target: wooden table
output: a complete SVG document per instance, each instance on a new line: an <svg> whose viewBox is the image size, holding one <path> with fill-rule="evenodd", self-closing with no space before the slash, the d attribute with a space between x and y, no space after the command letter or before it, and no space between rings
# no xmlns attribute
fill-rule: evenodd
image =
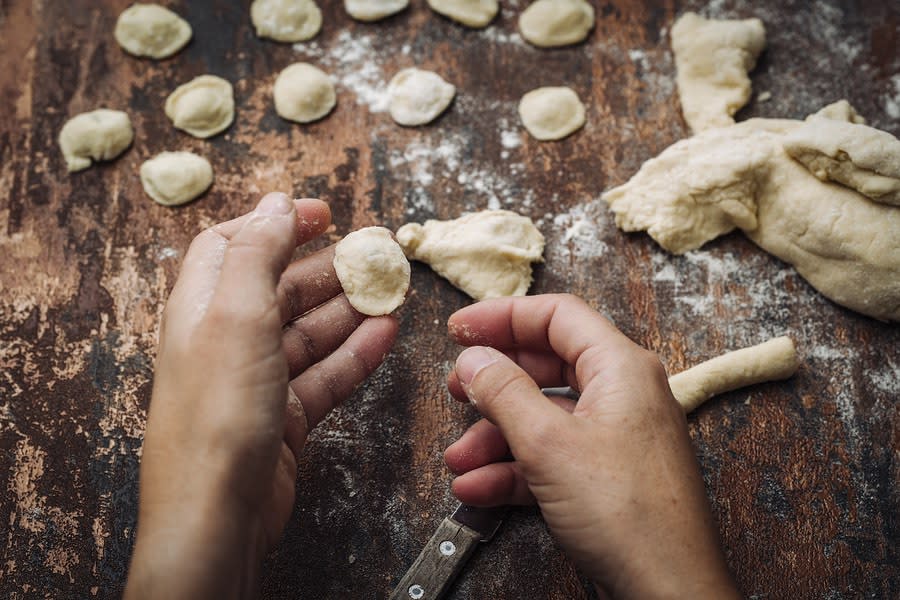
<svg viewBox="0 0 900 600"><path fill-rule="evenodd" d="M597 196L630 177L643 162L686 134L675 90L668 31L676 14L701 3L597 2L597 27L585 45L546 52L528 46L515 34L516 15L526 1L505 1L501 17L485 32L464 29L430 12L420 0L408 11L377 25L352 23L336 0L321 0L326 24L315 42L294 47L256 39L249 24L247 1L169 2L194 26L194 41L173 59L157 62L128 57L110 35L126 0L0 1L0 427L1 595L12 598L116 597L122 588L134 535L138 468L159 315L189 241L201 228L249 210L264 191L281 190L330 201L337 225L324 244L357 227L380 223L390 227L492 206L508 207L534 218L547 238L546 264L538 268L532 293L569 291L581 295L611 317L630 337L658 352L671 371L784 332L796 338L805 363L793 380L724 395L690 417L690 427L731 566L747 596L763 598L900 598L900 329L844 310L823 298L789 268L735 233L683 258L669 256L644 235L622 235ZM441 452L475 417L472 409L449 400L442 381L458 349L449 343L442 324L470 299L417 264L397 346L377 375L315 433L300 469L296 513L264 572L264 598L384 598L454 503ZM876 126L900 135L900 6L895 2L742 3L723 0L707 11L715 17L760 16L767 23L769 46L753 76L755 92L771 91L771 102L752 102L739 116L801 117L845 96ZM516 511L494 542L480 550L451 594L452 598L592 598L583 579L556 548L535 511ZM55 139L67 117L102 106L128 110L137 131L134 146L119 160L68 176ZM173 87L206 72L234 81L238 119L225 135L201 142L172 128L161 107ZM404 130L377 111L383 84L398 69L413 65L437 70L460 88L452 109L432 126ZM143 194L137 174L139 163L161 150L196 150L214 163L216 184L204 198L177 210L157 206ZM275 116L270 88L281 67L306 59L332 73L338 84L338 108L322 122L302 128ZM536 86L571 85L589 105L586 129L559 143L537 143L522 132L515 109L519 96Z"/></svg>

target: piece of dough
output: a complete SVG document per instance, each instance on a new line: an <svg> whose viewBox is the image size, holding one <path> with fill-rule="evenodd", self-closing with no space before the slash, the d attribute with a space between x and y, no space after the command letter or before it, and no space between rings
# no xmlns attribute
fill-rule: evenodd
<svg viewBox="0 0 900 600"><path fill-rule="evenodd" d="M672 28L672 46L674 51L677 73L677 85L685 119L694 133L717 127L727 126L734 123L733 115L750 99L751 83L747 73L755 67L757 57L766 45L764 26L759 19L735 20L708 20L689 11L678 19Z"/></svg>
<svg viewBox="0 0 900 600"><path fill-rule="evenodd" d="M107 109L100 109L79 114L66 122L60 132L58 141L69 172L75 172L91 167L92 161L111 160L126 150L132 143L134 135L129 116L124 112Z"/></svg>
<svg viewBox="0 0 900 600"><path fill-rule="evenodd" d="M389 230L383 227L367 227L348 234L336 245L333 263L337 276L350 303L356 310L366 315L375 316L390 314L404 302L410 281L410 265L402 249L394 239Z"/></svg>
<svg viewBox="0 0 900 600"><path fill-rule="evenodd" d="M626 231L645 230L666 249L677 254L690 250L737 226L760 247L796 267L798 273L828 298L853 310L884 320L900 321L900 208L873 202L850 188L821 182L787 154L782 145L786 135L804 125L800 120L753 119L725 128L711 130L677 143L646 163L629 182L602 195L616 215L616 224Z"/></svg>
<svg viewBox="0 0 900 600"><path fill-rule="evenodd" d="M854 189L877 202L900 206L900 141L889 133L864 125L824 118L813 118L784 138L784 147L788 154L803 164L814 175L822 181L835 181Z"/></svg>
<svg viewBox="0 0 900 600"><path fill-rule="evenodd" d="M322 23L322 12L313 0L254 0L251 6L251 19L256 31L257 36L281 42L297 42L309 40L319 33Z"/></svg>
<svg viewBox="0 0 900 600"><path fill-rule="evenodd" d="M205 158L190 152L163 152L144 162L140 168L140 179L145 192L156 202L165 206L177 206L188 202L198 197L209 188L213 180L213 173L211 165Z"/></svg>
<svg viewBox="0 0 900 600"><path fill-rule="evenodd" d="M276 112L283 118L300 123L308 123L321 119L330 113L336 104L336 94L334 86L329 76L319 69L308 63L294 63L283 70L276 79L273 91Z"/></svg>
<svg viewBox="0 0 900 600"><path fill-rule="evenodd" d="M492 21L499 11L499 4L497 0L426 0L432 10L464 25L474 28L484 28Z"/></svg>
<svg viewBox="0 0 900 600"><path fill-rule="evenodd" d="M127 52L135 56L162 59L173 55L183 48L192 38L192 30L187 21L165 7L152 3L136 3L123 11L118 18L114 31L114 36L119 45Z"/></svg>
<svg viewBox="0 0 900 600"><path fill-rule="evenodd" d="M518 26L523 38L535 46L548 48L565 46L579 43L585 40L595 23L595 13L593 7L584 0L538 0L526 8L520 15Z"/></svg>
<svg viewBox="0 0 900 600"><path fill-rule="evenodd" d="M168 97L165 104L165 113L172 121L175 127L199 138L208 138L222 132L232 123L234 116L234 101L232 85L225 79L210 75L202 75L175 89Z"/></svg>
<svg viewBox="0 0 900 600"><path fill-rule="evenodd" d="M788 337L778 337L758 345L730 352L702 363L669 378L669 385L674 396L686 413L692 411L714 396L740 388L766 382L787 379L795 373L800 363L792 340Z"/></svg>
<svg viewBox="0 0 900 600"><path fill-rule="evenodd" d="M400 12L409 6L409 0L344 0L345 11L353 18L365 22L371 22L380 20Z"/></svg>
<svg viewBox="0 0 900 600"><path fill-rule="evenodd" d="M477 300L495 297L525 295L532 282L532 262L541 262L545 240L529 218L504 210L487 210L448 221L429 220L423 225L412 223L398 229L397 238L407 257L427 263L436 272L447 279L455 286Z"/></svg>
<svg viewBox="0 0 900 600"><path fill-rule="evenodd" d="M388 86L389 110L392 119L400 125L409 126L424 125L434 120L448 108L456 93L455 86L446 81L436 73L415 68L407 68L399 72L393 77Z"/></svg>
<svg viewBox="0 0 900 600"><path fill-rule="evenodd" d="M843 99L827 105L818 111L806 117L806 120L811 120L817 118L824 118L853 123L862 124L866 124L866 119L857 113L853 106L847 100Z"/></svg>
<svg viewBox="0 0 900 600"><path fill-rule="evenodd" d="M542 87L526 93L522 98L519 104L518 111L523 124L530 134L537 139L543 141L559 140L566 137L581 128L585 123L585 108L575 92L567 87Z"/></svg>

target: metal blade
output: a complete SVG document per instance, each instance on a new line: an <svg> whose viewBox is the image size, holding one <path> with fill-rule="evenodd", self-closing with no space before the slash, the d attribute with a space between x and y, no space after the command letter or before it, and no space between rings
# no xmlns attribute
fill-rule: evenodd
<svg viewBox="0 0 900 600"><path fill-rule="evenodd" d="M492 538L499 528L509 509L505 506L490 508L486 508L476 507L460 504L450 517L455 522L479 533L481 537L480 542L487 542Z"/></svg>

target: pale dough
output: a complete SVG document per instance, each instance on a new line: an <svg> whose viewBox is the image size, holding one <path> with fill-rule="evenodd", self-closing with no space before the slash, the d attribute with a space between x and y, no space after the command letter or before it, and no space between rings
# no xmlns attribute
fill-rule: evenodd
<svg viewBox="0 0 900 600"><path fill-rule="evenodd" d="M276 79L273 91L276 112L285 119L301 123L308 123L321 119L330 113L336 104L336 94L334 86L329 76L319 69L307 63L294 63L283 70Z"/></svg>
<svg viewBox="0 0 900 600"><path fill-rule="evenodd" d="M692 411L714 396L744 387L766 382L787 379L795 373L800 363L792 340L787 337L777 337L759 345L730 352L702 363L669 378L669 385L674 396L686 413Z"/></svg>
<svg viewBox="0 0 900 600"><path fill-rule="evenodd" d="M348 234L336 245L333 263L337 276L350 303L356 310L366 315L375 316L390 314L404 302L410 281L410 265L399 245L393 238L389 230L382 227L367 227Z"/></svg>
<svg viewBox="0 0 900 600"><path fill-rule="evenodd" d="M787 154L782 146L786 136L804 125L801 120L753 119L729 127L711 130L672 145L656 158L647 161L629 182L602 195L615 214L617 225L626 231L645 230L666 249L676 254L688 251L738 226L759 246L792 265L814 287L835 302L862 313L884 320L900 321L900 208L874 202L845 186L823 183Z"/></svg>
<svg viewBox="0 0 900 600"><path fill-rule="evenodd" d="M788 154L803 164L814 175L822 181L835 181L854 189L877 202L900 206L900 140L888 133L865 125L825 118L812 118L785 137L784 147Z"/></svg>
<svg viewBox="0 0 900 600"><path fill-rule="evenodd" d="M428 263L435 272L447 279L455 286L477 300L495 297L525 295L532 282L532 263L541 262L545 242L543 236L529 218L504 210L487 210L448 221L429 220L423 225L412 223L398 229L397 238L408 258Z"/></svg>
<svg viewBox="0 0 900 600"><path fill-rule="evenodd" d="M436 12L464 25L474 28L485 28L497 14L499 9L499 4L497 0L427 0L428 5Z"/></svg>
<svg viewBox="0 0 900 600"><path fill-rule="evenodd" d="M175 89L166 100L165 113L172 121L175 127L199 138L208 138L222 132L232 123L234 116L234 101L232 85L225 79L210 75L202 75Z"/></svg>
<svg viewBox="0 0 900 600"><path fill-rule="evenodd" d="M124 152L132 143L134 135L130 119L125 112L107 109L100 109L79 114L66 122L60 132L58 141L69 172L75 172L91 167L92 161L111 160Z"/></svg>
<svg viewBox="0 0 900 600"><path fill-rule="evenodd" d="M136 3L122 12L117 21L114 31L114 36L119 45L127 52L135 56L159 59L167 58L182 49L192 38L192 30L189 24L174 12L158 4L146 3Z"/></svg>
<svg viewBox="0 0 900 600"><path fill-rule="evenodd" d="M747 73L754 68L758 56L764 48L766 43L764 26L759 19L735 20L708 20L689 11L678 19L672 28L672 42L677 72L677 85L685 119L694 133L717 127L724 127L734 123L733 115L750 99L751 83Z"/></svg>
<svg viewBox="0 0 900 600"><path fill-rule="evenodd" d="M370 22L380 20L397 13L407 8L409 4L409 0L344 0L345 11L353 18L361 21Z"/></svg>
<svg viewBox="0 0 900 600"><path fill-rule="evenodd" d="M213 173L211 165L206 159L191 152L163 152L143 163L140 168L140 179L145 192L158 203L167 206L174 206L186 203L198 197L209 188L213 180Z"/></svg>
<svg viewBox="0 0 900 600"><path fill-rule="evenodd" d="M322 12L313 0L254 0L251 6L251 20L259 37L267 38L282 42L297 42L309 40L317 35L321 28L322 22Z"/></svg>
<svg viewBox="0 0 900 600"><path fill-rule="evenodd" d="M407 68L394 75L388 86L389 110L392 119L400 125L409 126L424 125L434 120L448 108L456 93L456 88L434 72L413 68Z"/></svg>
<svg viewBox="0 0 900 600"><path fill-rule="evenodd" d="M523 38L534 45L541 47L561 47L582 42L595 25L595 13L593 7L584 0L538 0L526 8L520 15L518 26Z"/></svg>
<svg viewBox="0 0 900 600"><path fill-rule="evenodd" d="M575 92L567 87L543 87L531 91L525 94L520 101L518 111L523 124L530 134L537 139L544 141L559 140L571 134L581 128L585 123L585 108Z"/></svg>
<svg viewBox="0 0 900 600"><path fill-rule="evenodd" d="M866 124L866 119L857 113L853 106L845 99L843 99L827 105L818 111L806 117L806 121L820 117L824 118L860 124Z"/></svg>

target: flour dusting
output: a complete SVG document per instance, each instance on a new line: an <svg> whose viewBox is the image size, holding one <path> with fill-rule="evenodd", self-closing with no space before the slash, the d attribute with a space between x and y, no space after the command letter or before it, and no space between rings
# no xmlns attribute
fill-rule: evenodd
<svg viewBox="0 0 900 600"><path fill-rule="evenodd" d="M352 33L343 29L338 35L335 43L324 50L318 43L299 43L294 45L294 50L310 59L316 59L328 74L333 77L339 85L351 91L356 95L358 104L367 106L369 111L374 113L387 111L388 101L386 75L379 60L379 55L374 45L374 36L367 34Z"/></svg>

